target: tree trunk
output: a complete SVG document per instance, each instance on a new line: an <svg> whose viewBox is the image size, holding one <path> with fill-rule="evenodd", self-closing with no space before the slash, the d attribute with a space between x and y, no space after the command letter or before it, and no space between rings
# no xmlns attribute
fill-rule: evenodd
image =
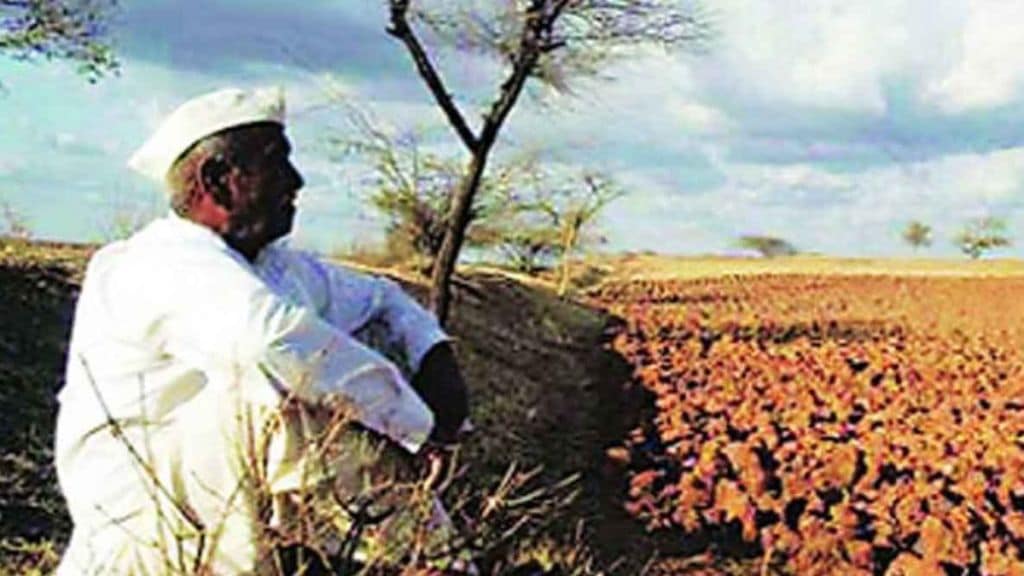
<svg viewBox="0 0 1024 576"><path fill-rule="evenodd" d="M471 155L465 175L456 192L446 224L445 235L437 260L434 264L431 277L430 306L443 327L447 322L450 303L450 282L466 235L475 196L480 186L490 152L505 121L515 106L531 71L535 68L539 57L538 30L550 25L553 20L534 19L522 32L518 54L515 58L510 76L502 84L500 94L486 115L479 136L475 136L452 99L421 45L406 20L408 0L390 2L392 27L388 32L403 40L415 60L419 72ZM536 4L527 12L538 17L537 10L544 4ZM556 18L560 8L549 17Z"/></svg>
<svg viewBox="0 0 1024 576"><path fill-rule="evenodd" d="M485 171L490 142L482 145L473 155L467 168L467 172L455 194L447 223L443 242L432 268L431 285L429 300L431 310L434 312L443 327L447 323L450 304L450 280L454 273L457 260L464 241L470 218L474 199Z"/></svg>
<svg viewBox="0 0 1024 576"><path fill-rule="evenodd" d="M480 135L471 151L472 156L465 175L456 193L446 225L445 235L437 261L434 265L431 280L430 305L442 326L446 326L450 304L450 283L468 226L475 197L481 183L490 152L506 119L518 100L529 73L535 67L538 55L535 50L529 50L516 65L512 75L503 85L501 94L486 117Z"/></svg>
<svg viewBox="0 0 1024 576"><path fill-rule="evenodd" d="M574 248L578 234L578 226L575 219L568 224L570 224L563 241L563 248L561 276L557 292L559 297L564 297L568 290L570 275L570 262L572 249Z"/></svg>

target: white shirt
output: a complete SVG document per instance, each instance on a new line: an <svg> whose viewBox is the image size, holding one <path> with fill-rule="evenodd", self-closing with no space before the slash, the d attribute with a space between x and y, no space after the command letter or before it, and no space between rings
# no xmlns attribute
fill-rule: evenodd
<svg viewBox="0 0 1024 576"><path fill-rule="evenodd" d="M76 311L69 352L66 384L60 393L55 453L58 477L76 527L59 574L119 573L129 567L132 572L167 573L170 559L140 555L161 554L168 538L188 524L158 504L166 498L183 501L207 526L224 524L216 543L205 543L215 573L252 571L254 503L235 497L242 475L243 444L250 441L252 408L266 418L287 394L310 402L333 396L350 401L360 422L414 452L425 441L433 426L433 415L393 363L352 336L372 323L382 324L413 370L430 348L447 337L433 317L392 282L323 264L310 256L277 245L268 246L251 265L210 230L172 215L154 222L128 240L105 246L90 261ZM301 481L294 439L274 438L266 459L268 482L274 491L294 490ZM176 525L153 528L153 522Z"/></svg>

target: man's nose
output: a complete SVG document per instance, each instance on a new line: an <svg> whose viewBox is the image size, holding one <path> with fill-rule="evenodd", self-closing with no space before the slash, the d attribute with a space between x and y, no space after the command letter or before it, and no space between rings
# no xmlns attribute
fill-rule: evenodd
<svg viewBox="0 0 1024 576"><path fill-rule="evenodd" d="M289 169L291 177L293 181L293 188L297 191L303 187L304 187L305 183L304 179L301 174L293 164L289 162Z"/></svg>

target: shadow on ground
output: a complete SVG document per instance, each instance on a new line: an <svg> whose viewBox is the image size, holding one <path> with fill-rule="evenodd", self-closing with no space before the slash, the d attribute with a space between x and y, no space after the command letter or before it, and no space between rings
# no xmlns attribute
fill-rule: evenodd
<svg viewBox="0 0 1024 576"><path fill-rule="evenodd" d="M72 312L78 283L88 250L69 246L0 242L0 380L0 486L0 539L22 538L31 541L43 539L64 540L69 532L69 524L57 486L52 460L53 425L56 408L55 393L60 387Z"/></svg>

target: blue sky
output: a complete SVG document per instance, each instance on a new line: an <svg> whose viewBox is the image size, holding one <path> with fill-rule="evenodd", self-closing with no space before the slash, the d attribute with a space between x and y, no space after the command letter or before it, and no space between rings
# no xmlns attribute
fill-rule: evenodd
<svg viewBox="0 0 1024 576"><path fill-rule="evenodd" d="M629 193L607 209L602 225L611 250L647 249L689 254L730 252L738 234L759 233L783 236L801 248L843 256L909 255L898 234L911 217L933 225L937 242L928 254L954 255L949 239L967 218L992 215L1006 218L1019 241L1000 255L1024 256L1024 37L1017 28L1024 19L1024 3L1001 0L877 0L857 2L822 0L719 0L706 6L719 34L704 55L653 50L624 58L606 71L609 79L577 82L571 95L536 90L512 116L498 153L541 149L551 164L604 169L614 174ZM283 84L289 97L289 130L306 181L295 242L324 251L366 241L381 229L381 220L364 202L369 183L359 166L339 165L327 139L346 130L340 107L331 103L330 90L338 90L399 130L417 128L431 131L439 148L460 152L400 45L385 34L385 0L311 0L300 4L266 0L124 0L111 28L122 73L91 86L64 63L29 65L0 57L0 115L5 125L0 141L0 199L25 216L38 237L74 240L99 240L116 213L159 213L164 202L159 188L125 169L124 162L165 114L190 96L229 85ZM498 63L446 53L443 68L460 100L472 108L488 95L501 71Z"/></svg>

